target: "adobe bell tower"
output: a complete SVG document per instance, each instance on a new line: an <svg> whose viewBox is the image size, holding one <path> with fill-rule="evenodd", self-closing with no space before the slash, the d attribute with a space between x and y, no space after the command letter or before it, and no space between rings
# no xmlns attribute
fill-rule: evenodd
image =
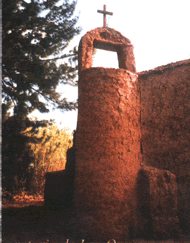
<svg viewBox="0 0 190 243"><path fill-rule="evenodd" d="M68 150L66 169L58 173L58 177L54 175L47 175L46 180L45 194L44 196L46 205L58 204L62 207L64 223L60 225L70 237L77 240L82 239L86 241L107 242L111 239L122 242L135 237L143 238L166 239L180 235L178 212L178 190L176 180L176 176L169 171L147 166L142 163L141 145L140 102L140 90L138 76L136 72L135 61L132 42L117 31L111 28L106 27L105 15L109 13L104 6L104 11L100 11L104 16L104 27L94 29L86 33L80 41L78 54L79 68L78 122L73 147ZM119 68L92 67L93 52L94 48L117 52ZM53 186L52 179L57 179Z"/></svg>
<svg viewBox="0 0 190 243"><path fill-rule="evenodd" d="M52 194L51 176L46 178L45 202L50 204L58 199L58 203L65 209L63 218L65 222L62 226L73 239L82 239L86 241L107 242L111 239L122 242L137 237L143 238L164 239L171 237L176 237L180 235L178 212L178 190L176 180L176 176L169 171L147 166L142 163L141 144L140 103L140 90L138 76L136 72L135 61L132 42L117 31L107 27L104 19L104 27L94 29L86 33L81 39L78 52L79 70L78 120L73 147L68 152L66 168L60 175L61 181L57 182L58 190L54 185ZM93 53L94 48L117 52L119 68L92 67ZM110 14L104 6L104 11L99 11L105 15Z"/></svg>
<svg viewBox="0 0 190 243"><path fill-rule="evenodd" d="M140 140L140 97L138 81L135 65L135 61L131 41L112 28L102 27L90 31L82 37L79 46L79 80L78 117L76 143L76 160L74 202L76 210L95 219L95 226L97 234L103 234L107 235L106 239L113 237L120 239L122 235L127 237L131 228L135 229L137 223L136 214L137 201L136 188L136 181L140 166L141 161ZM93 69L92 64L93 47L117 52L119 64L119 69L98 67Z"/></svg>

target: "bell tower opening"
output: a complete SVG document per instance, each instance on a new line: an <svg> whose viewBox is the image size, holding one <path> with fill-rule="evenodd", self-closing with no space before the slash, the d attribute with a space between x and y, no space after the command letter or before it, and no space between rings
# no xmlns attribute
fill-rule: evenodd
<svg viewBox="0 0 190 243"><path fill-rule="evenodd" d="M79 58L78 56L79 64L79 72L86 69L93 67L111 67L115 68L124 69L129 71L136 72L135 61L133 51L133 46L130 41L130 40L121 35L121 34L113 29L107 27L105 28L97 28L93 30L86 33L82 38L79 45ZM94 49L98 49L95 53L93 57ZM103 51L99 51L99 49Z"/></svg>
<svg viewBox="0 0 190 243"><path fill-rule="evenodd" d="M92 67L96 67L113 68L119 68L119 64L117 52L113 51L98 49L99 48L94 48L93 51L93 62Z"/></svg>

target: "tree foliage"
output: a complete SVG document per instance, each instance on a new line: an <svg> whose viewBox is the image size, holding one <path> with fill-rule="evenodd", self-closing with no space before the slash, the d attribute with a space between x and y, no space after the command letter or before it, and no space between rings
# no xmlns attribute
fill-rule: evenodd
<svg viewBox="0 0 190 243"><path fill-rule="evenodd" d="M64 154L63 150L68 146L68 140L66 135L52 127L46 127L52 123L46 121L30 120L27 116L36 109L41 112L48 112L50 106L55 108L66 109L76 109L76 103L69 102L60 96L56 89L59 84L76 84L75 77L77 73L76 53L76 49L66 54L63 52L75 35L79 34L80 30L76 25L78 18L74 16L74 12L76 4L75 0L37 0L2 0L2 37L3 45L2 52L3 56L2 63L2 149L2 182L3 188L10 190L29 189L31 185L31 181L35 181L37 177L38 171L42 174L49 170L58 169L57 162L61 163L63 169L65 162L65 158L59 157L60 150ZM56 62L60 58L65 58L66 62L58 66ZM9 111L11 107L13 111L13 116ZM30 166L34 163L34 167Z"/></svg>
<svg viewBox="0 0 190 243"><path fill-rule="evenodd" d="M23 119L19 120L14 116L11 117L5 116L2 123L2 183L3 189L7 189L9 191L17 191L21 188L25 187L29 188L29 182L31 177L28 168L33 159L32 152L29 146L29 142L36 142L32 141L32 137L28 137L25 132L26 127L30 126L30 121L27 119Z"/></svg>
<svg viewBox="0 0 190 243"><path fill-rule="evenodd" d="M59 0L3 0L2 9L2 16L3 30L2 39L3 43L2 76L2 89L3 101L5 105L12 103L14 108L14 114L20 114L26 116L36 109L42 112L49 112L48 104L53 104L56 108L69 109L76 108L76 104L61 98L58 92L56 92L56 88L59 83L68 84L75 84L74 79L76 75L76 63L72 62L68 62L59 66L56 65L56 61L62 52L68 45L72 38L80 32L79 28L75 27L77 21L77 17L73 17L76 1L71 2L66 0L60 5L58 5ZM62 59L71 56L76 57L76 49L70 53L62 55Z"/></svg>
<svg viewBox="0 0 190 243"><path fill-rule="evenodd" d="M12 192L22 190L33 192L43 192L45 173L53 171L62 170L65 168L67 149L72 146L72 141L71 136L66 129L61 130L56 126L52 124L45 124L36 120L35 122L28 119L24 119L19 121L13 116L8 117L6 116L3 121L2 126L2 141L3 139L2 148L2 185L5 190ZM35 123L37 127L33 127Z"/></svg>

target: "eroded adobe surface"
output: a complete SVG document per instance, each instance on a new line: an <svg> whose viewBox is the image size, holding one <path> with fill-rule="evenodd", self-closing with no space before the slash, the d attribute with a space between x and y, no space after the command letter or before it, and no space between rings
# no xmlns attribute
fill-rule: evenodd
<svg viewBox="0 0 190 243"><path fill-rule="evenodd" d="M190 132L189 134L190 126L190 106L189 102L190 92L190 60L185 60L179 62L162 66L152 70L140 73L139 74L139 79L141 90L141 116L142 138L143 162L147 165L168 170L177 175L179 202L179 214L181 227L187 230L190 226L190 175Z"/></svg>
<svg viewBox="0 0 190 243"><path fill-rule="evenodd" d="M94 217L100 232L104 229L104 234L108 233L107 238L111 234L121 235L125 233L128 238L130 229L135 228L136 223L136 204L137 200L136 191L136 186L137 176L140 166L141 157L140 146L140 99L137 75L126 70L120 69L90 68L80 72L79 87L79 107L76 142L76 165L75 188L75 205L78 210Z"/></svg>
<svg viewBox="0 0 190 243"><path fill-rule="evenodd" d="M162 169L168 169L178 177L184 177L190 170L189 157L190 159L190 133L189 135L190 126L189 122L190 118L190 107L189 103L190 91L190 60L187 60L163 66L149 71L138 73L141 93L141 113L142 135L142 142L144 163Z"/></svg>
<svg viewBox="0 0 190 243"><path fill-rule="evenodd" d="M140 213L138 218L139 224L139 235L146 238L150 237L150 231L153 238L156 239L164 239L168 238L177 237L180 233L178 213L178 194L177 189L176 176L170 172L165 170L161 170L151 167L146 166L142 166L142 167L139 173L138 188L138 209Z"/></svg>
<svg viewBox="0 0 190 243"><path fill-rule="evenodd" d="M116 51L118 55L119 67L133 72L136 72L135 58L134 57L133 50L133 46L130 41L130 40L125 37L119 32L111 28L105 27L107 28L101 27L90 31L85 34L82 38L79 45L79 72L88 68L92 68L93 56L93 48L97 48L105 50Z"/></svg>

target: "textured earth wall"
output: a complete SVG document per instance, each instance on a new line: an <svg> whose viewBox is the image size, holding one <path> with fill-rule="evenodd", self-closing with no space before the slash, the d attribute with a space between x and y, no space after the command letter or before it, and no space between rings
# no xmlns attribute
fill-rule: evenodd
<svg viewBox="0 0 190 243"><path fill-rule="evenodd" d="M180 218L184 220L180 221L184 225L190 225L190 214L189 210L190 204L190 148L190 122L190 104L189 100L190 94L190 60L183 61L156 68L156 69L145 72L139 73L139 81L141 89L141 114L142 136L142 144L143 160L144 164L162 169L166 169L174 173L177 177L179 192L179 206Z"/></svg>
<svg viewBox="0 0 190 243"><path fill-rule="evenodd" d="M177 210L178 202L177 189L176 176L170 172L165 170L162 170L147 166L143 166L139 173L138 188L138 209L140 213L138 218L139 226L138 234L141 237L147 238L152 237L155 239L160 239L174 238L178 236L181 232L179 227L178 208Z"/></svg>
<svg viewBox="0 0 190 243"><path fill-rule="evenodd" d="M182 176L186 172L190 171L190 165L189 161L190 155L190 136L189 132L190 128L190 104L189 100L190 94L190 61L184 61L172 65L172 64L158 68L145 72L139 73L139 80L141 87L141 113L142 135L143 160L145 164L151 165L158 168L167 169L171 171L178 176Z"/></svg>
<svg viewBox="0 0 190 243"><path fill-rule="evenodd" d="M100 232L106 233L110 236L114 234L119 235L123 234L128 235L131 228L135 228L136 220L136 205L137 201L136 188L137 176L140 166L141 157L140 148L140 102L139 91L137 75L123 69L90 68L81 72L79 82L79 107L76 142L76 160L75 193L74 198L76 209L94 217Z"/></svg>

